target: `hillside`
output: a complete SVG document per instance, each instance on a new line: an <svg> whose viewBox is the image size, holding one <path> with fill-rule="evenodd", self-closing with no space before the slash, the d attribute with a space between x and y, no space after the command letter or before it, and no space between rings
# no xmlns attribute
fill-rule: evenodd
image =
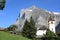
<svg viewBox="0 0 60 40"><path fill-rule="evenodd" d="M0 30L0 40L30 40L26 38L21 36L22 35L18 35L10 34L5 32L1 32Z"/></svg>

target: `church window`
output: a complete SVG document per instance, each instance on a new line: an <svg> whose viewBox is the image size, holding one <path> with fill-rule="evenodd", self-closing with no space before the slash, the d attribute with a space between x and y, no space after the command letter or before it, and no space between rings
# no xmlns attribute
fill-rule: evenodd
<svg viewBox="0 0 60 40"><path fill-rule="evenodd" d="M53 22L50 23L53 24Z"/></svg>
<svg viewBox="0 0 60 40"><path fill-rule="evenodd" d="M53 28L52 29L53 31Z"/></svg>

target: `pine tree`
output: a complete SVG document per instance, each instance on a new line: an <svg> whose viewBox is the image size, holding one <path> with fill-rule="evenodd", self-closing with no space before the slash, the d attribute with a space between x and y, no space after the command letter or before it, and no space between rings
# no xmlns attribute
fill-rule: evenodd
<svg viewBox="0 0 60 40"><path fill-rule="evenodd" d="M48 29L46 33L45 37L56 37L57 35Z"/></svg>
<svg viewBox="0 0 60 40"><path fill-rule="evenodd" d="M23 25L22 35L26 37L31 39L35 38L36 34L36 30L35 23L32 17L31 16L30 21L29 23L26 19L24 26Z"/></svg>
<svg viewBox="0 0 60 40"><path fill-rule="evenodd" d="M28 28L29 25L29 22L26 20L23 27L22 34L23 36L27 37L28 35L29 26Z"/></svg>
<svg viewBox="0 0 60 40"><path fill-rule="evenodd" d="M51 31L48 29L47 31L44 39L49 40L55 40L59 39L56 34Z"/></svg>
<svg viewBox="0 0 60 40"><path fill-rule="evenodd" d="M35 38L36 36L36 30L35 23L32 17L30 19L30 38Z"/></svg>

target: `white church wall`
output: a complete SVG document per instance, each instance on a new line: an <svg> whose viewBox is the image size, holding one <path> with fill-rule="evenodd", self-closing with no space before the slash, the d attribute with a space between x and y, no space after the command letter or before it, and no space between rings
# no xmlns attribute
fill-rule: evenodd
<svg viewBox="0 0 60 40"><path fill-rule="evenodd" d="M46 30L38 30L36 33L37 37L41 37L45 35L43 34L46 34Z"/></svg>
<svg viewBox="0 0 60 40"><path fill-rule="evenodd" d="M49 29L53 32L55 33L55 29L56 25L55 27L55 21L50 21L49 24ZM54 23L51 23L52 22Z"/></svg>

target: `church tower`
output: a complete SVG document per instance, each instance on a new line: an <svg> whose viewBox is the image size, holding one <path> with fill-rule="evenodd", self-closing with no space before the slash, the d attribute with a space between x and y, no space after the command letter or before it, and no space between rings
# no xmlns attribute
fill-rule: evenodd
<svg viewBox="0 0 60 40"><path fill-rule="evenodd" d="M55 33L55 23L56 23L53 16L50 15L48 22L49 28L49 30Z"/></svg>

